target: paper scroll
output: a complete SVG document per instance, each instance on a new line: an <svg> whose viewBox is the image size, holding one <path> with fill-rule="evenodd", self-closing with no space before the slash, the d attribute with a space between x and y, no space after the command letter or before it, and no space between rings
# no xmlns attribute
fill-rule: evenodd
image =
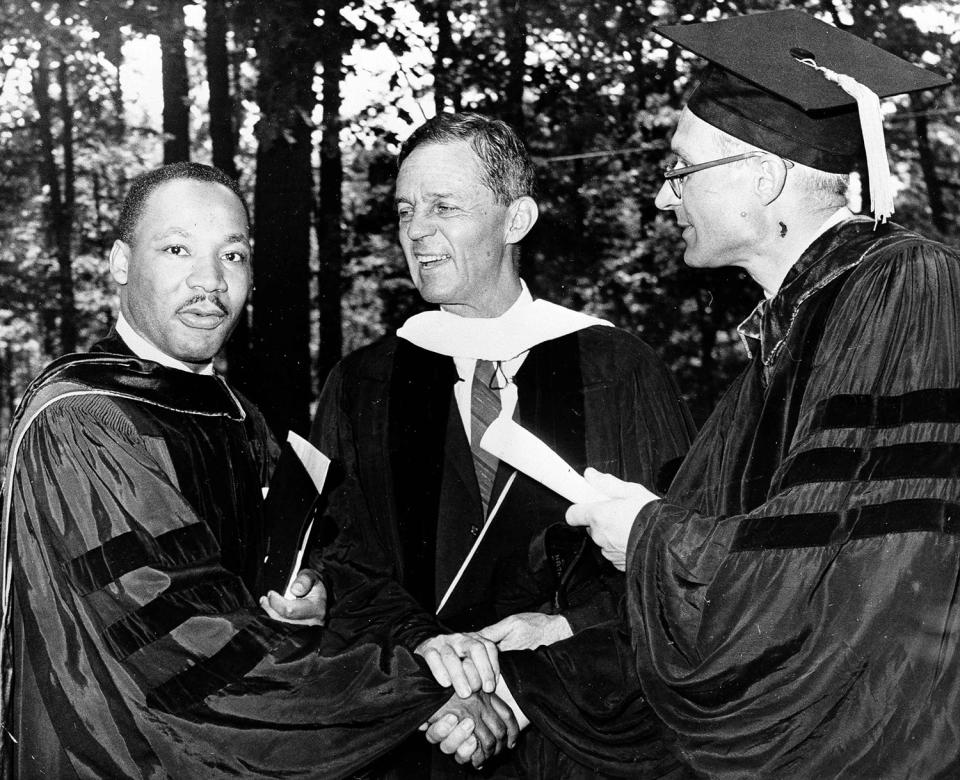
<svg viewBox="0 0 960 780"><path fill-rule="evenodd" d="M543 441L507 417L499 417L489 427L480 442L481 447L518 470L536 480L573 503L581 503L603 501L609 498L592 486Z"/></svg>

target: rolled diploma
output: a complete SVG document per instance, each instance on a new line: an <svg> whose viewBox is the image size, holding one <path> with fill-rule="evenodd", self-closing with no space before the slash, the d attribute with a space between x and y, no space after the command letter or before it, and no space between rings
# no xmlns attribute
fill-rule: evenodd
<svg viewBox="0 0 960 780"><path fill-rule="evenodd" d="M480 442L481 448L539 482L573 503L583 503L607 500L609 497L594 488L578 473L544 442L509 418L499 416L488 428Z"/></svg>

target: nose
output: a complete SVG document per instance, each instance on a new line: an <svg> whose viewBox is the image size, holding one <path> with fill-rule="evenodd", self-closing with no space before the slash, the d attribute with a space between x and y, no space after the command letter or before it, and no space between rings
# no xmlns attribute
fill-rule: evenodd
<svg viewBox="0 0 960 780"><path fill-rule="evenodd" d="M219 256L215 251L198 255L186 280L188 287L201 289L208 293L215 292L224 292L228 289L223 266Z"/></svg>
<svg viewBox="0 0 960 780"><path fill-rule="evenodd" d="M680 204L680 200L674 193L669 181L664 180L659 191L655 199L655 206L661 210L669 210L677 208Z"/></svg>
<svg viewBox="0 0 960 780"><path fill-rule="evenodd" d="M415 211L410 217L405 226L406 234L411 241L419 240L436 232L436 227L432 220L429 216Z"/></svg>

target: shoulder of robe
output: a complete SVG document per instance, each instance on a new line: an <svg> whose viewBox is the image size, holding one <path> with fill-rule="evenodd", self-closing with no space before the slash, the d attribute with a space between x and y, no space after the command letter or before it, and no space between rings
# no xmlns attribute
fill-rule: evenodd
<svg viewBox="0 0 960 780"><path fill-rule="evenodd" d="M344 383L348 383L352 380L361 378L385 381L389 379L395 354L401 341L394 333L389 333L343 357L337 365L335 372L341 375Z"/></svg>
<svg viewBox="0 0 960 780"><path fill-rule="evenodd" d="M612 380L639 372L643 373L652 369L663 370L663 363L653 348L635 334L617 327L601 326L594 326L577 332L580 348L580 358L585 374L596 375L596 379L607 378Z"/></svg>
<svg viewBox="0 0 960 780"><path fill-rule="evenodd" d="M934 297L948 293L951 285L954 291L960 283L960 251L911 231L901 229L878 241L866 251L862 262L857 265L844 283L845 293L855 305L859 295L875 295L879 293L917 298Z"/></svg>

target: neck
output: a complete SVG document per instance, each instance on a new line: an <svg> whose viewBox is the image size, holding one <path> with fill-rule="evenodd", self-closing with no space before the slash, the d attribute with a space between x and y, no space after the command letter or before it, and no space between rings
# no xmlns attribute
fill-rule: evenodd
<svg viewBox="0 0 960 780"><path fill-rule="evenodd" d="M117 333L130 350L139 358L152 361L170 368L200 374L212 374L214 370L212 360L203 363L187 362L169 356L145 337L131 325L130 321L121 308L116 324Z"/></svg>
<svg viewBox="0 0 960 780"><path fill-rule="evenodd" d="M521 286L519 278L515 278L501 290L495 291L490 295L480 300L441 304L441 310L465 318L495 318L501 316L517 302L521 293Z"/></svg>
<svg viewBox="0 0 960 780"><path fill-rule="evenodd" d="M744 267L761 287L766 298L772 298L777 294L787 274L816 239L832 225L853 214L846 208L828 208L814 210L786 209L772 215L764 232L763 250L755 263Z"/></svg>

